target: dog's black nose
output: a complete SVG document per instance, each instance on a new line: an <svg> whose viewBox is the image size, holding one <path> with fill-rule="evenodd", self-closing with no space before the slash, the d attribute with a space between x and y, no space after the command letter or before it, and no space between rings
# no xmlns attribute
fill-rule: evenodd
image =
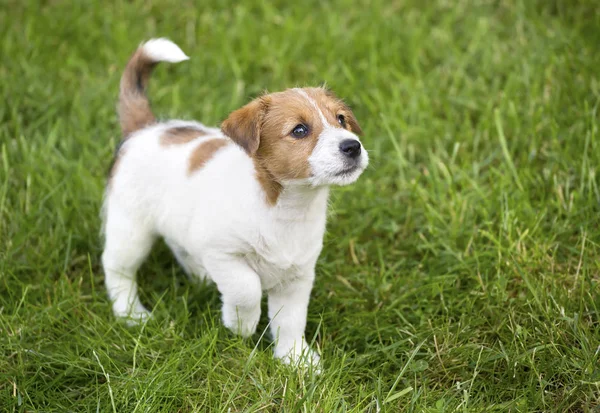
<svg viewBox="0 0 600 413"><path fill-rule="evenodd" d="M341 142L339 146L340 151L345 155L351 158L357 158L361 153L361 145L359 141L354 139L348 139Z"/></svg>

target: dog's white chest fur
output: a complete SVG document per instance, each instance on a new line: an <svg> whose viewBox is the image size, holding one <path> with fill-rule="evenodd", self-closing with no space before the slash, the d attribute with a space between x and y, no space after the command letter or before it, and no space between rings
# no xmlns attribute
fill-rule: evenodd
<svg viewBox="0 0 600 413"><path fill-rule="evenodd" d="M250 266L259 274L265 290L279 287L294 280L314 266L322 247L322 242L325 229L327 196L328 196L328 188L321 188L316 198L311 199L310 205L305 204L303 199L289 199L285 193L281 196L281 207L274 211L269 211L269 215L259 230L257 238L250 253L246 257ZM290 207L289 203L296 203L295 207Z"/></svg>

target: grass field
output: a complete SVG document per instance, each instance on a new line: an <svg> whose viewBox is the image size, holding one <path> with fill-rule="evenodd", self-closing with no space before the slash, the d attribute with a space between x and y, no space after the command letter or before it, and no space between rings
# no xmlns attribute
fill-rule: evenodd
<svg viewBox="0 0 600 413"><path fill-rule="evenodd" d="M600 52L600 9L595 0L440 0L300 2L84 1L2 1L0 7L0 412L282 411L423 412L597 412L600 407L600 187ZM363 141L370 152L371 165L355 186L333 190L328 230L310 306L308 332L324 356L324 373L314 377L286 368L272 359L269 337L259 334L245 341L233 336L221 325L219 297L215 288L190 284L163 245L157 247L140 272L144 302L154 308L155 318L143 327L130 329L112 317L99 262L101 250L99 213L106 175L119 134L114 110L120 71L140 40L168 35L193 59L180 65L161 65L152 80L150 93L156 113L218 124L227 114L264 90L325 83L352 105L365 132Z"/></svg>

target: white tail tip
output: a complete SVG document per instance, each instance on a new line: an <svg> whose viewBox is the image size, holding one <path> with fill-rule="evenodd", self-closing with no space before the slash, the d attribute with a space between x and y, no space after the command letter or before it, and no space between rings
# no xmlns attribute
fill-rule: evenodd
<svg viewBox="0 0 600 413"><path fill-rule="evenodd" d="M175 43L165 38L158 38L156 39L152 39L146 42L142 46L145 54L153 61L157 62L161 61L173 63L176 63L190 59Z"/></svg>

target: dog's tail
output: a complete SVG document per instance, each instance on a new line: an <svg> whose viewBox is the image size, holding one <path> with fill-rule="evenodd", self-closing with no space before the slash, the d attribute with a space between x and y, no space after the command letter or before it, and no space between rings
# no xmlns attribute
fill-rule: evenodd
<svg viewBox="0 0 600 413"><path fill-rule="evenodd" d="M154 122L155 118L145 91L151 72L158 62L162 61L175 63L190 59L176 44L165 38L159 38L150 40L140 46L130 59L121 78L118 108L118 114L123 135L125 139L134 132Z"/></svg>

